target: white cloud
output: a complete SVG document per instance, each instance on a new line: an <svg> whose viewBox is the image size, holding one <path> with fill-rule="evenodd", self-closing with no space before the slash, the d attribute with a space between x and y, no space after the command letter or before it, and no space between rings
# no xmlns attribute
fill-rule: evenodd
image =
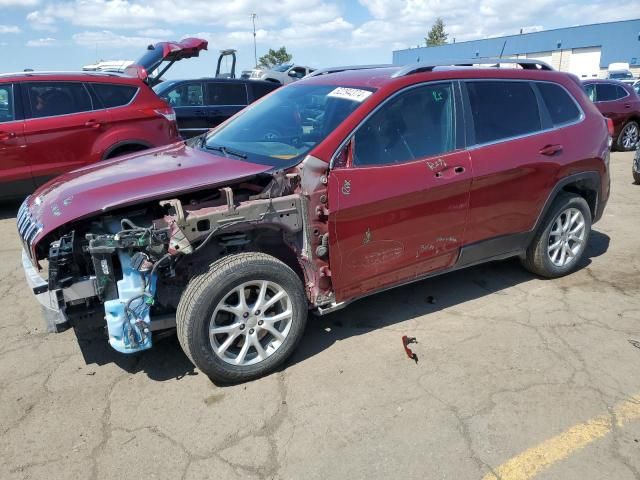
<svg viewBox="0 0 640 480"><path fill-rule="evenodd" d="M21 30L18 26L14 25L0 25L0 34L16 34L21 32Z"/></svg>
<svg viewBox="0 0 640 480"><path fill-rule="evenodd" d="M155 37L159 37L166 38L168 41L169 39L168 37L174 36L174 32L168 29L154 28L149 29L141 30L140 35L144 36Z"/></svg>
<svg viewBox="0 0 640 480"><path fill-rule="evenodd" d="M114 48L137 47L141 49L150 44L163 40L162 36L155 37L151 36L130 36L117 34L110 31L105 30L103 31L86 31L72 35L73 42L81 46L93 48L97 47L104 48Z"/></svg>
<svg viewBox="0 0 640 480"><path fill-rule="evenodd" d="M42 38L30 40L26 43L26 46L31 47L49 47L57 45L57 40L54 38L49 37L47 38Z"/></svg>
<svg viewBox="0 0 640 480"><path fill-rule="evenodd" d="M0 7L32 7L39 4L39 0L0 0Z"/></svg>
<svg viewBox="0 0 640 480"><path fill-rule="evenodd" d="M36 10L27 14L26 19L32 28L36 30L47 31L56 31L57 29L55 25L56 22L54 17L46 15L41 12Z"/></svg>

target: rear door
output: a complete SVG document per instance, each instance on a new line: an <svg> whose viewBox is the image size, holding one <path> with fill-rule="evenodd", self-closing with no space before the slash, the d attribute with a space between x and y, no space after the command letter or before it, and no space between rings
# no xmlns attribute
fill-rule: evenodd
<svg viewBox="0 0 640 480"><path fill-rule="evenodd" d="M8 198L32 191L34 186L27 154L24 136L24 123L20 106L20 97L17 91L19 87L9 83L2 83L0 87L0 181L1 188L0 198Z"/></svg>
<svg viewBox="0 0 640 480"><path fill-rule="evenodd" d="M180 133L183 138L190 138L206 132L211 126L209 115L208 108L205 104L205 93L203 81L194 81L192 82L180 82L170 89L161 94L161 98L167 101L176 113L177 122Z"/></svg>
<svg viewBox="0 0 640 480"><path fill-rule="evenodd" d="M247 88L244 82L240 81L229 81L227 82L211 81L207 83L206 93L207 117L210 127L215 127L241 110L248 104Z"/></svg>
<svg viewBox="0 0 640 480"><path fill-rule="evenodd" d="M555 181L563 152L562 138L553 126L536 85L528 81L504 80L478 80L464 82L467 91L468 127L470 150L474 169L467 240L471 244L488 240L495 240L495 244L485 244L486 248L479 247L475 252L482 257L518 250L521 246L523 234L533 228L543 204ZM564 100L568 94L560 85L551 84L565 95ZM574 113L580 113L573 101L569 98ZM570 119L566 124L579 119L569 114ZM472 262L475 258L462 258L466 262ZM556 116L561 123L562 116L559 112Z"/></svg>
<svg viewBox="0 0 640 480"><path fill-rule="evenodd" d="M33 176L36 184L41 184L50 178L64 172L101 159L102 152L98 147L98 140L109 127L110 119L108 112L99 105L94 105L94 100L85 85L81 82L38 81L22 84L23 98L26 107L25 136Z"/></svg>
<svg viewBox="0 0 640 480"><path fill-rule="evenodd" d="M463 149L460 112L456 84L448 82L413 87L391 98L358 127L351 145L351 161L344 165L334 165L329 177L330 266L337 301L344 300L446 268L454 264L464 239L472 170L468 152Z"/></svg>

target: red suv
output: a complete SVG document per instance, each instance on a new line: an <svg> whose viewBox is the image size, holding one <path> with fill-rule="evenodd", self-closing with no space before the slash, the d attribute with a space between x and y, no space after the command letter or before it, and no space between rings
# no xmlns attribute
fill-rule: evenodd
<svg viewBox="0 0 640 480"><path fill-rule="evenodd" d="M553 71L541 61L499 59L490 63L515 63L523 68L466 68L417 64L405 67L347 68L314 72L312 76L273 92L211 132L188 142L93 166L58 178L26 199L18 214L18 229L24 243L23 263L29 284L42 304L52 329L106 323L111 346L125 354L150 348L157 331L176 328L181 345L192 362L214 380L236 383L273 371L292 353L304 332L308 309L324 315L372 293L483 262L517 256L531 272L547 277L565 276L580 265L593 223L601 217L609 196L609 132L604 120L575 77ZM39 270L43 260L48 262L46 277Z"/></svg>
<svg viewBox="0 0 640 480"><path fill-rule="evenodd" d="M592 100L603 115L612 120L614 129L613 134L614 146L621 151L629 151L635 149L640 139L640 99L633 86L619 81L611 80L591 80L583 82L587 96Z"/></svg>
<svg viewBox="0 0 640 480"><path fill-rule="evenodd" d="M129 153L174 142L179 140L174 111L139 79L117 74L95 73L18 73L0 75L0 188L0 198L19 197L31 192L49 179L62 173L91 163Z"/></svg>

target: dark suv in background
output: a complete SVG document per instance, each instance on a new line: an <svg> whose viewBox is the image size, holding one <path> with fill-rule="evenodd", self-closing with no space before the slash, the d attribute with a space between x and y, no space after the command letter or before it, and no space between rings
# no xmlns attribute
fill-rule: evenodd
<svg viewBox="0 0 640 480"><path fill-rule="evenodd" d="M612 120L614 129L613 135L614 145L619 151L629 151L635 149L640 139L640 98L632 86L619 81L606 79L607 80L590 80L582 82L588 97L592 100L603 115Z"/></svg>
<svg viewBox="0 0 640 480"><path fill-rule="evenodd" d="M171 143L179 140L174 111L141 80L124 75L92 72L66 73L30 73L0 74L0 186L0 199L23 196L53 177L70 170L92 163L125 154Z"/></svg>
<svg viewBox="0 0 640 480"><path fill-rule="evenodd" d="M204 78L188 80L168 80L153 87L154 91L170 105L176 112L178 127L182 138L188 138L202 134L226 120L253 102L281 86L275 83L264 81L252 81L243 79Z"/></svg>

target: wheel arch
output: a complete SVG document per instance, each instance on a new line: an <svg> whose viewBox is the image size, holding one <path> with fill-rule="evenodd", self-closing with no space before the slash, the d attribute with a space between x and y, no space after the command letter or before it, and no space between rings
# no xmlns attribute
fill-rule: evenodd
<svg viewBox="0 0 640 480"><path fill-rule="evenodd" d="M544 220L548 212L556 198L563 193L574 193L584 198L588 203L594 223L597 219L598 213L598 203L600 198L601 180L600 174L596 171L589 171L575 174L562 178L555 186L549 195L539 215L535 225L531 232L533 236Z"/></svg>
<svg viewBox="0 0 640 480"><path fill-rule="evenodd" d="M102 158L104 160L111 158L118 155L118 151L125 153L129 151L134 152L148 149L154 146L143 140L125 140L116 143L111 146L103 153Z"/></svg>

